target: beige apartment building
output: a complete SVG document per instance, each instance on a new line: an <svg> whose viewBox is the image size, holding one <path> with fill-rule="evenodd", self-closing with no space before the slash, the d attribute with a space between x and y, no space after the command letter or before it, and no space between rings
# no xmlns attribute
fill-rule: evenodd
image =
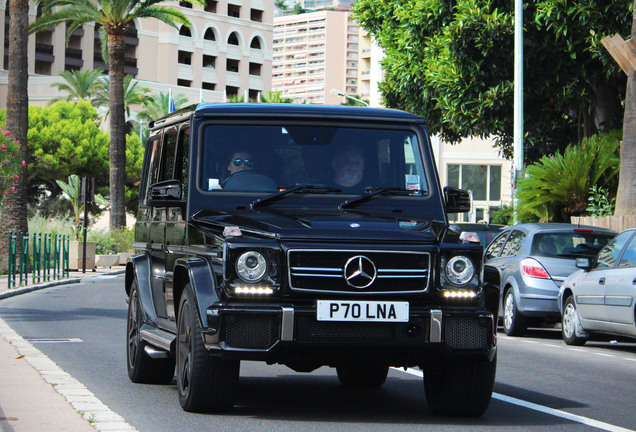
<svg viewBox="0 0 636 432"><path fill-rule="evenodd" d="M272 89L280 91L284 96L298 103L339 104L343 101L343 97L334 97L329 93L334 89L354 97L358 92L359 44L359 26L352 20L350 11L330 10L322 10L303 14L274 17Z"/></svg>
<svg viewBox="0 0 636 432"><path fill-rule="evenodd" d="M152 91L185 95L191 103L199 102L201 93L206 102L223 102L225 98L234 95L256 100L260 92L271 90L272 56L273 2L269 0L208 0L205 8L183 2L166 2L181 10L193 25L176 29L155 19L135 20L126 33L125 73L132 75ZM89 24L74 32L66 45L66 26L63 24L49 30L29 36L29 99L31 104L42 105L59 94L51 83L63 81L58 74L65 70L84 70L101 69L107 72L108 66L102 57L98 30L94 24ZM0 27L0 39L4 40L4 56L0 73L0 108L6 106L9 16L7 8L8 1L0 0L0 11L5 17L5 25ZM40 12L33 2L29 11L30 21L34 21Z"/></svg>

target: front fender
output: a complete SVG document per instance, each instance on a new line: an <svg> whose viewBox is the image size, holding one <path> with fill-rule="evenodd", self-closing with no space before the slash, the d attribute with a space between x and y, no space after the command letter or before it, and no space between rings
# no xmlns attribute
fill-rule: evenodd
<svg viewBox="0 0 636 432"><path fill-rule="evenodd" d="M126 267L125 286L126 295L130 295L130 291L133 281L136 281L141 308L143 312L143 322L151 325L157 327L157 317L152 297L151 282L151 275L150 258L148 254L142 253L128 259Z"/></svg>
<svg viewBox="0 0 636 432"><path fill-rule="evenodd" d="M211 305L219 301L219 297L217 293L213 270L210 265L206 260L199 258L177 259L174 272L174 303L179 306L183 290L188 281L191 285L197 305L197 309L202 329L208 328L207 312L207 308ZM177 306L176 311L178 321L179 308Z"/></svg>

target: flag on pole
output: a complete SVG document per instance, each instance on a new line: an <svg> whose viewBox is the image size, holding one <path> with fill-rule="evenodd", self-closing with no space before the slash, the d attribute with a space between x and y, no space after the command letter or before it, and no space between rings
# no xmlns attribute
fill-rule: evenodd
<svg viewBox="0 0 636 432"><path fill-rule="evenodd" d="M249 102L248 95L248 93L247 88L244 92L244 102L247 103Z"/></svg>
<svg viewBox="0 0 636 432"><path fill-rule="evenodd" d="M228 101L227 92L225 88L223 91L223 102L227 103Z"/></svg>
<svg viewBox="0 0 636 432"><path fill-rule="evenodd" d="M175 102L172 95L172 89L169 89L169 113L172 113L176 111L175 104Z"/></svg>
<svg viewBox="0 0 636 432"><path fill-rule="evenodd" d="M259 91L257 95L257 102L260 103L261 103L261 92Z"/></svg>
<svg viewBox="0 0 636 432"><path fill-rule="evenodd" d="M201 87L200 92L200 103L205 103L203 96L203 92Z"/></svg>

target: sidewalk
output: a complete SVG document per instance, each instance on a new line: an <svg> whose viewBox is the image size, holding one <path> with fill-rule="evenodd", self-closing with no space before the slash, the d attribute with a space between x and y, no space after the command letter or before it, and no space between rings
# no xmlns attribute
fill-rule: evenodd
<svg viewBox="0 0 636 432"><path fill-rule="evenodd" d="M36 348L10 328L5 321L0 318L0 432L35 432L48 431L91 432L100 431L123 432L137 432L124 419L112 411L98 399L84 386L63 370ZM108 274L119 274L124 272L124 266L114 266L110 268L99 268L95 271L77 272L70 272L70 278L16 288L9 290L7 276L0 276L0 309L5 298L55 286L78 283L84 278L98 277Z"/></svg>

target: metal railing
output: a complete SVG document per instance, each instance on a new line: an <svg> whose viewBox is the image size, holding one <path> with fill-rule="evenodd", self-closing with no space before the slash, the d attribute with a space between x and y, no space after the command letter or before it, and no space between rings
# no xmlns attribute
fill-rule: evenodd
<svg viewBox="0 0 636 432"><path fill-rule="evenodd" d="M33 284L67 278L69 277L69 248L70 236L60 234L17 232L8 232L9 238L8 283L8 288L29 285L29 273Z"/></svg>

